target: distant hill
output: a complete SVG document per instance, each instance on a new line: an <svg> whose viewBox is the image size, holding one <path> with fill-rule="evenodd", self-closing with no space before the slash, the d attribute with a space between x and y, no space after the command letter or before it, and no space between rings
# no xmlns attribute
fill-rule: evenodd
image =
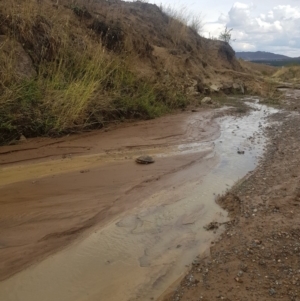
<svg viewBox="0 0 300 301"><path fill-rule="evenodd" d="M272 53L268 52L256 51L258 52L236 52L236 57L244 60L251 61L256 61L263 60L267 61L282 60L293 59L293 58L286 56Z"/></svg>
<svg viewBox="0 0 300 301"><path fill-rule="evenodd" d="M300 57L296 58L289 57L284 55L276 54L269 52L258 51L256 52L236 52L236 57L244 60L253 62L276 66L282 66L292 64L300 64Z"/></svg>

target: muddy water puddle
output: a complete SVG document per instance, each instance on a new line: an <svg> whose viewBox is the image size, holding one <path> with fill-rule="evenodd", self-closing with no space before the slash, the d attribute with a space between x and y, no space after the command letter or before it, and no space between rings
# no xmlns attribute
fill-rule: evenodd
<svg viewBox="0 0 300 301"><path fill-rule="evenodd" d="M140 198L140 203L135 207L119 215L113 220L100 229L96 229L87 237L74 243L56 254L0 283L0 300L13 301L51 301L55 300L66 301L125 301L157 299L167 288L183 274L196 256L206 253L212 241L216 240L223 230L221 226L215 233L206 231L203 227L212 221L223 222L227 221L227 214L215 202L216 195L223 193L255 167L266 146L266 140L263 134L263 128L267 125L266 118L276 110L252 102L247 104L253 108L249 115L243 117L227 116L218 119L220 134L218 138L210 141L194 142L153 149L152 154L161 159L172 157L179 158L188 155L193 158L189 164L181 167L175 172L163 175L162 179L155 181L139 190L135 197ZM121 153L120 160L135 155L135 152ZM95 164L94 158L90 164ZM202 153L201 157L196 155Z"/></svg>

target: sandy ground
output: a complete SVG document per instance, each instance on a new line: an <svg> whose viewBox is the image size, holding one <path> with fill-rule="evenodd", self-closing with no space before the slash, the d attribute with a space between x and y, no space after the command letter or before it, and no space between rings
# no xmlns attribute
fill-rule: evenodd
<svg viewBox="0 0 300 301"><path fill-rule="evenodd" d="M299 110L300 90L288 90L285 97L284 110L271 118L276 123L268 129L269 143L267 153L260 165L254 172L241 182L236 185L230 192L219 200L219 204L229 212L231 220L221 238L213 243L210 249L210 254L205 257L200 256L194 261L191 269L179 285L174 285L173 291L163 300L167 301L230 300L270 300L274 299L300 301L300 295L300 143L300 133L299 129L300 119Z"/></svg>
<svg viewBox="0 0 300 301"><path fill-rule="evenodd" d="M8 277L64 247L84 232L86 236L94 225L100 226L106 224L117 215L139 204L146 197L141 193L157 181L162 188L164 184L164 175L171 174L204 157L207 151L182 155L178 151L178 145L187 145L216 138L220 133L218 125L213 119L214 112L203 112L196 113L188 112L159 119L136 123L114 129L57 139L36 139L17 145L0 148L1 171L0 176L0 281ZM134 160L138 155L149 154L156 157L157 153L174 153L169 157L157 157L155 164L144 166L136 164Z"/></svg>

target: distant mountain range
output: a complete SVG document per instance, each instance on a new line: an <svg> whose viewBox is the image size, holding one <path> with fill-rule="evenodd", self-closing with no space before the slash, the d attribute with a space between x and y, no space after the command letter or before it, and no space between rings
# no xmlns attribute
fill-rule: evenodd
<svg viewBox="0 0 300 301"><path fill-rule="evenodd" d="M263 63L276 66L281 66L291 64L299 64L300 62L300 57L295 58L289 57L284 55L276 54L269 52L258 51L256 52L236 52L236 57L242 59L246 61L250 61L258 63Z"/></svg>
<svg viewBox="0 0 300 301"><path fill-rule="evenodd" d="M236 52L236 57L244 60L251 61L268 60L272 61L277 60L286 60L293 59L293 58L286 56L272 53L268 52L256 51L258 52Z"/></svg>

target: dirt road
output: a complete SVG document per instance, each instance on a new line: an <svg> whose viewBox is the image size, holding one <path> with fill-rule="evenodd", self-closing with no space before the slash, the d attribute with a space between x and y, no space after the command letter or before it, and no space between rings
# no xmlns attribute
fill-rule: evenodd
<svg viewBox="0 0 300 301"><path fill-rule="evenodd" d="M198 257L190 271L178 286L172 288L174 292L163 299L170 301L204 300L208 301L213 300L285 300L300 301L300 295L300 143L300 133L299 129L300 119L300 90L287 90L284 105L284 110L272 116L273 124L267 130L269 141L266 155L257 169L240 183L225 196L219 200L219 204L229 213L232 223L228 224L222 236L210 249L210 256L204 259Z"/></svg>
<svg viewBox="0 0 300 301"><path fill-rule="evenodd" d="M169 285L185 273L189 265L199 253L205 254L212 242L217 240L228 220L226 212L214 202L216 195L221 194L255 167L266 146L264 129L270 125L267 118L277 111L253 104L253 109L248 116L221 116L225 114L223 110L210 110L184 113L104 131L53 140L45 139L27 141L19 145L0 148L1 171L0 176L0 222L1 226L0 253L0 297L6 300L73 300L108 300L112 301L157 299ZM133 161L138 155L150 154L157 160L153 165L139 166ZM220 224L219 228L208 232L203 228L212 221ZM186 298L180 288L173 298ZM193 274L190 287L199 282ZM231 207L240 196L235 196L229 203ZM278 128L275 122L269 130ZM299 118L293 113L292 118Z"/></svg>

